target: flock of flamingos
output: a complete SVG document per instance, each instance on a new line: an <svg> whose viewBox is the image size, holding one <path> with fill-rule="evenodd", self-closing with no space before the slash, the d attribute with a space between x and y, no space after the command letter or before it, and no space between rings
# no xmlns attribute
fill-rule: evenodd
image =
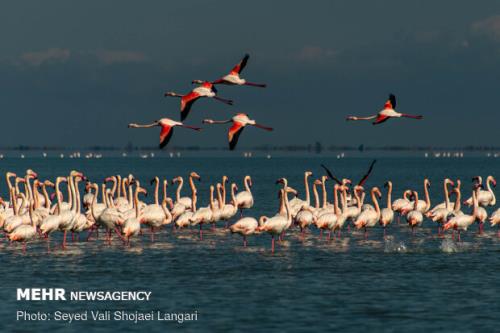
<svg viewBox="0 0 500 333"><path fill-rule="evenodd" d="M310 178L313 173L307 170L304 174L305 197L299 199L298 191L290 186L286 178L279 178L276 183L280 185L278 210L274 216L262 216L258 219L245 216L245 211L253 208L252 179L248 175L244 177L242 190L236 183L229 184L228 176L223 176L220 182L210 186L208 207L198 207L198 193L196 185L202 178L195 172L190 172L188 179L191 196L182 196L184 180L181 176L173 178L170 184L176 187L175 197L168 197L167 192L168 181L155 177L151 182L154 186L154 202L149 204L143 201L147 191L141 182L131 175L124 177L119 175L106 178L102 184L92 183L80 172L72 171L67 177L57 177L54 182L47 180L41 181L33 170L27 170L23 178L11 172L5 173L9 192L9 201L0 198L0 227L8 240L22 243L24 252L28 241L45 241L50 252L50 237L55 233L62 233L62 249L66 248L68 233L73 238L86 231L86 241L98 241L99 231L105 231L107 244L111 245L112 236L116 234L125 246L129 246L131 239L140 237L147 232L153 241L157 231L168 226L174 231L178 229L191 228L199 229L199 240L203 241L203 225L210 225L214 230L219 222L232 232L243 236L243 244L247 247L247 237L260 234L270 234L272 241L272 252L274 252L276 236L280 241L294 229L300 231L302 238L309 228L320 229L320 238L325 232L340 238L343 228L349 232L351 227L364 230L364 237L368 238L368 229L379 226L385 229L395 220L405 219L412 231L421 226L426 218L436 224L438 236L442 237L447 230L458 233L458 242L461 233L477 223L479 233L483 232L483 226L488 218L487 208L496 206L496 197L492 187L497 185L493 176L488 176L483 184L482 176L475 177L466 193L469 198L462 198L461 180L444 179L443 184L444 201L432 206L429 194L430 182L426 178L423 183L423 199L415 189L405 190L402 197L392 201L392 182L385 182L385 207L381 209L382 189L375 187L368 189L363 188L369 173L358 184L353 184L350 179L336 179L326 167L328 174L312 181L312 201ZM491 226L500 225L500 208L489 216ZM81 197L80 188L83 183L86 192ZM461 210L465 206L471 207L468 211ZM329 193L334 195L329 201ZM62 182L66 188L61 189Z"/></svg>
<svg viewBox="0 0 500 333"><path fill-rule="evenodd" d="M247 53L240 62L233 67L229 73L214 81L193 80L191 83L200 85L190 91L186 94L180 94L173 92L165 92L165 96L177 97L180 98L180 122L169 118L162 118L149 124L145 124L129 123L128 128L146 128L161 127L159 149L163 148L167 146L173 134L174 127L183 127L198 131L203 128L184 124L183 122L188 116L194 103L201 98L210 98L224 103L229 105L233 105L233 101L219 97L215 85L251 86L265 88L267 84L253 83L248 81L240 77L241 73L246 66L249 58ZM249 115L244 113L238 113L231 118L226 120L219 120L205 119L201 122L205 124L220 124L233 123L229 129L228 134L229 149L234 150L241 134L244 128L248 126L252 126L269 131L273 131L273 128L259 124L254 120L249 118ZM388 99L385 103L383 109L376 114L364 117L358 116L349 116L345 119L349 121L370 120L374 120L373 125L381 124L392 118L402 118L423 119L422 115L413 115L396 112L396 95L390 94Z"/></svg>

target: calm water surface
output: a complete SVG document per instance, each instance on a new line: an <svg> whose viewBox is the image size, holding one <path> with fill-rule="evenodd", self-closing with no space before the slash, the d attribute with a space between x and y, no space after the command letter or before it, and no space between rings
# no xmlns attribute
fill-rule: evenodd
<svg viewBox="0 0 500 333"><path fill-rule="evenodd" d="M413 238L405 225L392 225L384 242L380 228L371 230L367 241L360 232L344 233L342 240L319 240L317 230L312 230L302 242L295 230L290 231L273 256L270 252L270 237L265 235L249 238L249 247L242 249L240 237L228 233L221 226L215 233L207 231L202 242L198 241L195 231L185 230L172 234L170 229L162 231L153 244L147 233L127 248L116 241L110 246L98 241L71 243L66 251L55 250L48 254L44 242L39 240L29 244L27 253L23 254L20 247L0 241L1 281L0 331L33 331L48 330L70 332L85 329L98 332L113 331L139 331L162 332L178 328L184 331L319 331L336 330L359 331L366 329L377 331L498 331L500 308L500 241L487 225L483 235L476 235L476 226L469 230L460 243L436 237L436 230L431 221L426 221ZM24 159L3 159L1 173L11 170L21 174L29 167L38 172L41 178L53 178L76 168L96 182L111 174L133 174L147 184L154 175L169 178L195 170L203 177L199 186L200 206L207 205L208 187L226 174L242 188L241 179L246 174L253 175L255 207L245 214L256 217L273 214L278 207L276 179L286 175L291 185L303 193L303 170L311 170L318 178L322 173L320 163L328 164L339 177L360 178L370 163L369 159L274 158L270 159L212 158L150 159L117 158L96 160ZM394 194L399 196L406 187L422 191L424 176L431 180L431 200L442 202L442 178L462 179L464 193L468 189L472 175L498 175L500 160L481 158L449 159L387 158L378 160L373 175L365 186L382 186L387 178L394 182ZM15 322L16 309L33 311L72 311L105 309L109 310L185 312L198 311L198 321L180 324L172 322L100 322L88 321L69 324L55 321L39 322ZM71 290L152 290L152 301L143 303L15 302L15 290L19 287L59 287ZM60 235L55 235L53 246L60 241ZM6 186L2 183L2 196Z"/></svg>

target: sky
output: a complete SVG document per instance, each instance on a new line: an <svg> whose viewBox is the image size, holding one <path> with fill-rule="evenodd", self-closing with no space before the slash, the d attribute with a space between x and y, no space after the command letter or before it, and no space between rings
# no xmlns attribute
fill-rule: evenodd
<svg viewBox="0 0 500 333"><path fill-rule="evenodd" d="M103 145L157 145L159 129L127 129L129 122L147 123L163 117L179 120L179 99L163 97L164 91L189 92L192 79L214 80L225 74L248 52L251 58L241 76L250 81L268 83L268 88L219 86L219 96L235 100L233 107L206 98L195 103L186 124L200 126L203 118L228 119L237 112L247 113L262 124L274 127L276 131L268 132L253 128L246 130L240 139L240 146L303 144L319 141L327 145L498 145L500 116L500 2L492 0L473 2L465 0L421 1L259 1L127 1L36 1L21 0L0 3L0 146L31 145L57 145L80 146ZM206 127L201 133L177 128L170 145L227 146L227 125ZM381 109L389 93L394 93L398 99L397 111L423 115L425 120L396 119L374 127L368 122L345 122L346 115L372 115Z"/></svg>

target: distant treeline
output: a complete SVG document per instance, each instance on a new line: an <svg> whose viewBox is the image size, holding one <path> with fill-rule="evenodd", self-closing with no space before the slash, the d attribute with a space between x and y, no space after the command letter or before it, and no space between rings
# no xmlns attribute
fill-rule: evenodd
<svg viewBox="0 0 500 333"><path fill-rule="evenodd" d="M286 152L301 152L320 153L326 151L336 152L351 151L357 151L361 152L366 151L500 151L500 146L456 146L452 147L442 146L399 146L395 145L387 146L369 146L361 145L357 146L341 145L324 145L319 142L305 145L260 145L252 147L248 147L239 149L243 151L254 151L271 152L275 151ZM0 151L96 151L120 151L124 152L143 151L153 151L159 148L156 146L137 146L130 143L124 147L114 146L102 146L98 145L83 147L44 146L32 146L24 145L5 147L0 147ZM193 146L171 146L166 151L223 151L227 150L227 146L211 147Z"/></svg>

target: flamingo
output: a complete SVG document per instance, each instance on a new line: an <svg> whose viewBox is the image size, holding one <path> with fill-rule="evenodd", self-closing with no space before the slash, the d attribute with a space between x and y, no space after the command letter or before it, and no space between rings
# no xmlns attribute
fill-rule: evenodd
<svg viewBox="0 0 500 333"><path fill-rule="evenodd" d="M181 122L178 122L168 118L162 118L162 119L155 121L152 123L143 125L132 123L127 126L130 128L149 128L157 126L161 126L160 139L159 148L161 149L165 147L171 139L173 132L173 128L177 126L187 128L198 131L202 128L186 125Z"/></svg>
<svg viewBox="0 0 500 333"><path fill-rule="evenodd" d="M382 209L381 213L380 222L380 223L384 229L384 238L386 234L386 227L393 222L394 218L394 212L392 208L391 196L392 192L392 188L393 186L391 181L387 181L384 186L387 187L387 207Z"/></svg>
<svg viewBox="0 0 500 333"><path fill-rule="evenodd" d="M164 95L166 96L177 97L181 98L181 121L184 121L188 116L194 102L200 98L206 97L207 98L214 98L214 99L229 105L234 105L232 100L225 99L217 96L217 90L213 83L205 81L199 80L193 80L192 83L201 85L195 88L185 95L178 94L174 92L166 92Z"/></svg>
<svg viewBox="0 0 500 333"><path fill-rule="evenodd" d="M479 206L495 206L496 204L496 197L494 192L491 187L491 183L495 188L496 186L496 181L494 177L493 176L489 176L487 177L486 186L487 190L480 190L477 197ZM463 203L468 206L472 206L472 196ZM476 176L478 177L473 178L478 180L479 185L481 185L482 178L480 176Z"/></svg>
<svg viewBox="0 0 500 333"><path fill-rule="evenodd" d="M301 198L295 197L289 201L290 206L292 210L292 217L296 216L299 210L301 210L304 205L306 206L310 206L310 191L308 182L308 178L314 174L310 171L306 171L304 174L304 180L305 196L305 200L299 199Z"/></svg>
<svg viewBox="0 0 500 333"><path fill-rule="evenodd" d="M462 230L467 232L468 227L474 223L477 218L477 209L478 207L477 192L475 188L472 193L473 205L473 211L471 215L465 214L454 216L450 213L450 218L448 222L444 225L444 230L447 230L451 228L458 231L458 241L460 241L460 235Z"/></svg>
<svg viewBox="0 0 500 333"><path fill-rule="evenodd" d="M221 216L221 220L228 221L237 214L238 210L238 207L236 199L236 194L235 194L238 189L236 184L232 182L231 187L231 202L228 204L225 203L225 195L223 198L223 207ZM226 224L227 226L227 221Z"/></svg>
<svg viewBox="0 0 500 333"><path fill-rule="evenodd" d="M154 198L154 203L146 206L143 210L141 215L141 219L143 223L149 225L151 230L151 241L154 241L154 233L155 229L162 226L165 219L165 214L162 207L159 203L159 197L158 193L159 187L159 179L160 178L156 177L152 180L152 184L154 181L155 185Z"/></svg>
<svg viewBox="0 0 500 333"><path fill-rule="evenodd" d="M424 180L424 190L425 200L419 200L417 203L417 209L420 213L424 214L425 213L430 209L431 203L430 199L429 190L431 184L429 180L426 178ZM402 216L403 215L405 215L414 208L414 202L411 202L401 209Z"/></svg>
<svg viewBox="0 0 500 333"><path fill-rule="evenodd" d="M191 210L187 211L187 210L180 215L179 215L175 221L175 225L180 228L184 228L190 226L190 220L195 212L197 211L197 206L196 208L197 200L197 191L193 181L191 189L192 191L191 206Z"/></svg>
<svg viewBox="0 0 500 333"><path fill-rule="evenodd" d="M11 241L23 242L23 252L27 251L26 250L26 243L30 240L34 238L36 234L36 227L32 219L30 224L22 224L18 226L13 230L9 234L8 236ZM29 203L29 217L32 218L33 209L33 205Z"/></svg>
<svg viewBox="0 0 500 333"><path fill-rule="evenodd" d="M185 212L186 210L191 209L192 205L192 198L186 197L181 197L181 190L183 186L183 179L180 175L172 180L172 184L179 183L176 193L176 201L173 208L171 212L174 220L175 220ZM189 182L192 193L196 192L196 187L194 183L194 179L201 181L201 177L195 172L191 172L189 178Z"/></svg>
<svg viewBox="0 0 500 333"><path fill-rule="evenodd" d="M245 191L242 191L236 194L236 203L240 212L240 217L242 217L243 208L244 209L250 209L252 206L253 208L254 200L251 190L252 184L252 180L250 176L247 174L244 178L244 183Z"/></svg>
<svg viewBox="0 0 500 333"><path fill-rule="evenodd" d="M127 245L130 245L130 237L135 236L139 234L141 228L142 218L140 217L139 206L139 194L147 195L147 191L143 188L140 187L140 182L136 180L135 183L136 187L134 195L134 207L135 215L134 217L130 217L124 221L122 231L123 235L127 240Z"/></svg>
<svg viewBox="0 0 500 333"><path fill-rule="evenodd" d="M396 99L395 95L391 94L390 93L389 97L384 106L384 109L380 111L375 115L365 117L353 116L348 116L345 120L351 121L366 120L370 120L375 119L372 125L376 125L384 122L391 118L399 118L403 117L415 119L423 119L423 116L419 115L413 115L401 113L395 111L396 105Z"/></svg>
<svg viewBox="0 0 500 333"><path fill-rule="evenodd" d="M438 204L430 210L425 214L428 217L432 218L437 210L442 209L448 207L448 209L452 209L453 208L453 204L451 204L449 200L449 196L448 185L455 186L454 182L451 179L447 178L443 181L443 185L444 197L445 201L439 204Z"/></svg>
<svg viewBox="0 0 500 333"><path fill-rule="evenodd" d="M266 232L271 234L272 240L272 253L274 253L275 245L275 236L280 235L286 230L286 226L291 222L291 215L289 205L287 192L283 189L280 190L281 201L283 201L287 212L287 216L280 215L276 215L270 218L262 217L258 220L261 222L257 230Z"/></svg>
<svg viewBox="0 0 500 333"><path fill-rule="evenodd" d="M243 238L243 246L246 247L247 245L247 237L256 233L258 229L259 223L255 218L251 217L243 217L230 226L231 233L235 233L240 234ZM265 217L260 217L261 221L260 224L263 224Z"/></svg>
<svg viewBox="0 0 500 333"><path fill-rule="evenodd" d="M461 181L457 179L457 187L453 190L457 195L456 205L451 204L449 198L449 194L447 185L450 184L454 187L454 182L448 179L445 179L444 184L445 199L444 203L444 207L441 207L441 204L438 205L431 210L426 213L425 215L430 218L434 222L438 222L438 235L441 235L442 226L446 223L448 219L448 215L454 211L455 206L459 211L460 207L460 189Z"/></svg>
<svg viewBox="0 0 500 333"><path fill-rule="evenodd" d="M364 228L365 240L367 237L367 227L374 227L379 220L381 215L381 213L376 196L377 194L380 199L381 197L381 193L378 187L374 187L371 191L371 198L374 205L374 210L369 209L361 212L354 223L355 227L358 229Z"/></svg>
<svg viewBox="0 0 500 333"><path fill-rule="evenodd" d="M203 123L214 124L223 124L232 122L233 124L229 130L228 134L229 148L230 150L234 150L238 142L239 137L246 126L253 126L269 131L273 131L273 128L265 126L258 124L255 120L249 119L248 115L244 113L238 113L230 119L226 120L216 121L217 120L207 119L203 120Z"/></svg>
<svg viewBox="0 0 500 333"><path fill-rule="evenodd" d="M232 69L228 74L219 79L212 82L214 84L236 85L240 86L244 85L265 88L267 84L262 84L249 82L239 76L245 67L249 58L249 54L245 54L242 60L236 65Z"/></svg>
<svg viewBox="0 0 500 333"><path fill-rule="evenodd" d="M111 242L111 234L113 230L120 238L122 237L120 233L117 229L117 225L121 224L123 220L122 214L118 211L114 205L112 198L107 198L110 193L109 189L106 194L106 207L98 217L93 213L95 221L98 226L103 226L107 231L107 241L110 246ZM90 206L93 207L94 205Z"/></svg>
<svg viewBox="0 0 500 333"><path fill-rule="evenodd" d="M203 224L210 223L212 219L215 209L213 199L214 191L214 187L212 184L210 187L210 197L209 206L198 209L189 219L192 226L199 225L199 236L200 240L203 240Z"/></svg>
<svg viewBox="0 0 500 333"><path fill-rule="evenodd" d="M414 234L414 228L417 226L422 224L423 220L423 215L419 207L418 193L415 191L413 191L414 202L413 203L413 210L409 211L406 216L407 221L409 225L412 229L412 234Z"/></svg>
<svg viewBox="0 0 500 333"><path fill-rule="evenodd" d="M496 226L500 226L500 208L499 208L490 216L489 221L490 222L492 227ZM497 233L498 237L500 237L500 229Z"/></svg>

